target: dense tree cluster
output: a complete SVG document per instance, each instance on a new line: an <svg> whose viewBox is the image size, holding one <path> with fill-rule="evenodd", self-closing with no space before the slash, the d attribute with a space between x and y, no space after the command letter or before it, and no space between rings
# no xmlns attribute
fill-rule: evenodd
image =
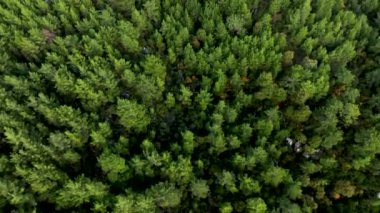
<svg viewBox="0 0 380 213"><path fill-rule="evenodd" d="M380 2L376 0L205 0L2 0L0 6L0 210L6 212L89 212L220 212L224 213L239 212L359 212L380 211L380 89Z"/></svg>

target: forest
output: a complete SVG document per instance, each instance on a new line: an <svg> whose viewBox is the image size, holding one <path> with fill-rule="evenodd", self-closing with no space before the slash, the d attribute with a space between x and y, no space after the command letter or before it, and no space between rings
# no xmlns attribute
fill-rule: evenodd
<svg viewBox="0 0 380 213"><path fill-rule="evenodd" d="M380 0L71 0L0 0L0 212L29 213L47 212L152 213L159 212L222 213L245 212L253 213L352 212L380 212Z"/></svg>

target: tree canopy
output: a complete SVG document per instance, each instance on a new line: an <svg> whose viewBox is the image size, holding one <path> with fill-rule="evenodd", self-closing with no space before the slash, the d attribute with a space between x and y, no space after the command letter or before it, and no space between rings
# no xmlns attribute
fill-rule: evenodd
<svg viewBox="0 0 380 213"><path fill-rule="evenodd" d="M0 212L211 212L231 213L236 212L379 212L380 207L380 0L273 0L269 1L251 0L42 0L1 0L0 8Z"/></svg>

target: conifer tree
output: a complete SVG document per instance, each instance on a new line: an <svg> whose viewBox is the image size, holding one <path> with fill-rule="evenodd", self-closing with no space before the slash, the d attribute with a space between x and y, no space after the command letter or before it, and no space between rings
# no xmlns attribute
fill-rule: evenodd
<svg viewBox="0 0 380 213"><path fill-rule="evenodd" d="M375 0L264 1L254 0L179 0L92 0L56 0L24 1L2 0L0 7L0 212L234 212L380 212L380 157L380 139L380 2Z"/></svg>

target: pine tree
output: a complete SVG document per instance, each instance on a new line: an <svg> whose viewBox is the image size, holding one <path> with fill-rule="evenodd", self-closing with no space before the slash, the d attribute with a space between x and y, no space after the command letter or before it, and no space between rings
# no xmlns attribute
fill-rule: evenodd
<svg viewBox="0 0 380 213"><path fill-rule="evenodd" d="M188 1L82 0L13 1L2 0L0 7L0 212L84 212L315 212L378 212L380 207L379 195L380 105L379 85L380 75L379 2L375 0L266 1L252 0Z"/></svg>

